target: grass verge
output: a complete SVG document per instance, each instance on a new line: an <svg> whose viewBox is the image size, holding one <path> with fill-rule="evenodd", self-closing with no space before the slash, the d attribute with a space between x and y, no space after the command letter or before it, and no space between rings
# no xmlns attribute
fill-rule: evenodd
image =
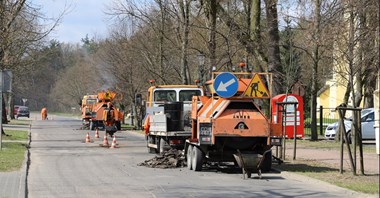
<svg viewBox="0 0 380 198"><path fill-rule="evenodd" d="M324 163L314 160L305 160L301 159L293 162L286 162L280 165L273 165L274 168L284 171L292 172L313 178L327 182L334 185L353 190L353 191L370 194L379 194L379 174L373 174L353 176L351 171L346 171L342 174L340 174L338 169L329 164Z"/></svg>
<svg viewBox="0 0 380 198"><path fill-rule="evenodd" d="M28 140L28 132L24 130L15 130L5 129L4 131L6 135L1 138L4 140Z"/></svg>
<svg viewBox="0 0 380 198"><path fill-rule="evenodd" d="M297 148L310 148L323 149L336 150L340 150L340 142L337 142L333 140L320 140L316 141L304 140L296 140ZM376 148L372 145L363 144L363 152L374 153L376 153ZM293 139L287 139L286 141L286 145L292 147L293 147L294 141ZM352 143L351 145L350 144L352 150L353 148ZM346 149L346 145L344 145L344 149ZM356 148L359 149L359 147Z"/></svg>
<svg viewBox="0 0 380 198"><path fill-rule="evenodd" d="M2 145L2 149L0 152L0 172L6 172L15 171L20 169L24 160L24 154L26 150L26 145L25 143L13 142L3 142Z"/></svg>
<svg viewBox="0 0 380 198"><path fill-rule="evenodd" d="M29 120L10 120L8 124L15 125L30 125L31 123L31 121Z"/></svg>
<svg viewBox="0 0 380 198"><path fill-rule="evenodd" d="M126 124L121 124L121 129L124 130L134 130L135 126Z"/></svg>

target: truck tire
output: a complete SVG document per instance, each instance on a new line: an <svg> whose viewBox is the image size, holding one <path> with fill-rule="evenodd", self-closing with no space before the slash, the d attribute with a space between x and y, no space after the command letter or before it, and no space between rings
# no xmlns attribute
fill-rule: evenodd
<svg viewBox="0 0 380 198"><path fill-rule="evenodd" d="M201 150L196 146L193 146L192 153L192 169L195 171L200 171L202 170L203 160L203 154Z"/></svg>
<svg viewBox="0 0 380 198"><path fill-rule="evenodd" d="M165 139L161 138L160 137L159 146L159 154L163 154L167 149L166 148L166 143Z"/></svg>
<svg viewBox="0 0 380 198"><path fill-rule="evenodd" d="M272 151L271 151L267 153L266 152L264 160L261 166L261 170L264 172L268 172L271 171L272 161Z"/></svg>
<svg viewBox="0 0 380 198"><path fill-rule="evenodd" d="M147 145L148 153L155 154L156 153L156 149L154 148L149 147L148 144L151 143L149 144L154 144L153 137L152 136L148 136L147 139Z"/></svg>
<svg viewBox="0 0 380 198"><path fill-rule="evenodd" d="M189 145L187 151L187 156L186 154L187 160L187 168L190 170L192 170L192 157L193 159L192 155L193 151L193 146L191 145Z"/></svg>
<svg viewBox="0 0 380 198"><path fill-rule="evenodd" d="M161 153L160 146L161 138L156 136L156 147L157 145L156 153L159 154Z"/></svg>

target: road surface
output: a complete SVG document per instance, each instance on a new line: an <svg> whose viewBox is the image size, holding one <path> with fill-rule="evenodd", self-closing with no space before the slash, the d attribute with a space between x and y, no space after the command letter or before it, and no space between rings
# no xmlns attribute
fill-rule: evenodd
<svg viewBox="0 0 380 198"><path fill-rule="evenodd" d="M92 143L84 143L88 130L79 130L82 121L55 116L53 120L42 121L38 120L34 121L31 132L30 165L27 181L28 198L49 197L151 197L278 197L358 197L351 191L313 180L306 180L301 177L293 177L283 173L272 173L264 174L262 179L255 177L243 180L242 174L235 171L219 171L215 169L209 169L198 173L185 168L165 169L156 169L136 165L155 156L147 153L146 143L143 135L133 132L122 131L116 133L117 141L119 148L111 149L99 146L103 141L104 131L99 131L101 139L94 139L94 131L90 133Z"/></svg>

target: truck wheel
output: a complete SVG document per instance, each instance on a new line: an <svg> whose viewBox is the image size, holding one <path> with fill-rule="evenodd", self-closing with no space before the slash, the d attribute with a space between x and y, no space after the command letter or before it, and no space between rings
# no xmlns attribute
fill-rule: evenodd
<svg viewBox="0 0 380 198"><path fill-rule="evenodd" d="M187 156L186 154L187 162L187 168L190 170L192 170L192 160L193 146L191 145L189 145L187 151Z"/></svg>
<svg viewBox="0 0 380 198"><path fill-rule="evenodd" d="M195 171L200 171L202 170L203 160L203 154L199 148L195 146L193 146L192 153L192 169Z"/></svg>
<svg viewBox="0 0 380 198"><path fill-rule="evenodd" d="M160 138L159 145L159 154L163 154L166 149L165 150L166 146L165 148L166 144L166 141L162 138Z"/></svg>
<svg viewBox="0 0 380 198"><path fill-rule="evenodd" d="M261 166L261 170L267 172L269 172L271 170L272 162L272 151L271 151L267 153L266 152L264 160Z"/></svg>
<svg viewBox="0 0 380 198"><path fill-rule="evenodd" d="M156 154L154 153L156 153L156 149L154 148L149 147L148 144L151 143L149 144L154 144L153 138L150 136L149 135L147 141L147 145L148 153Z"/></svg>

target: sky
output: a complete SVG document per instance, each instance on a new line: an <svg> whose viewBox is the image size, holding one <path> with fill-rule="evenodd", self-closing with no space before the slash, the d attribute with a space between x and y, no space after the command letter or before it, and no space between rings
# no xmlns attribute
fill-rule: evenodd
<svg viewBox="0 0 380 198"><path fill-rule="evenodd" d="M66 6L69 10L63 17L63 19L59 25L49 36L49 39L55 39L61 42L70 43L80 43L82 38L85 38L88 33L89 39L94 37L99 38L105 38L107 35L107 23L109 23L109 18L104 12L106 9L106 5L110 5L112 2L112 0L32 0L32 3L42 8L41 11L46 17L58 17L60 13L64 12Z"/></svg>
<svg viewBox="0 0 380 198"><path fill-rule="evenodd" d="M49 36L49 39L55 39L61 42L70 43L80 43L82 38L85 38L87 34L91 38L107 38L107 24L110 24L109 17L104 13L107 5L110 6L114 0L30 0L34 5L42 8L41 12L47 17L58 17L60 13L64 12L66 6L69 11L63 16L62 21ZM280 16L282 12L288 12L294 0L287 0L285 4L286 6L279 7ZM285 25L281 19L280 21L280 28Z"/></svg>

